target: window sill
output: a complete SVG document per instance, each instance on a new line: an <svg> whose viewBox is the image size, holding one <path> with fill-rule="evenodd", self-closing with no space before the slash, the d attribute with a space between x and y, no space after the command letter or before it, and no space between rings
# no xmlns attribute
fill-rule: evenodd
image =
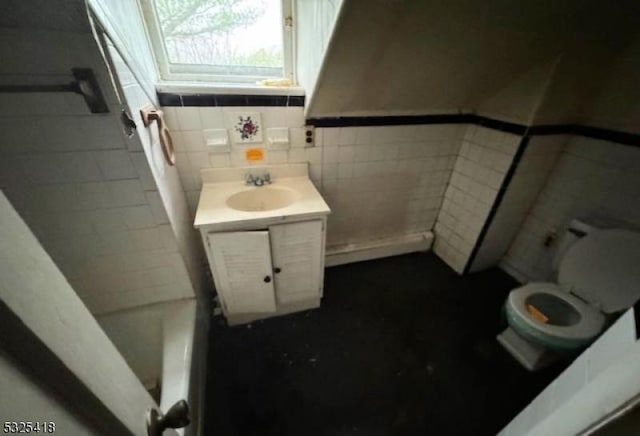
<svg viewBox="0 0 640 436"><path fill-rule="evenodd" d="M156 84L157 92L181 94L216 94L239 95L254 95L277 96L305 96L304 88L296 86L288 87L271 87L248 84L237 84L186 82L160 82Z"/></svg>

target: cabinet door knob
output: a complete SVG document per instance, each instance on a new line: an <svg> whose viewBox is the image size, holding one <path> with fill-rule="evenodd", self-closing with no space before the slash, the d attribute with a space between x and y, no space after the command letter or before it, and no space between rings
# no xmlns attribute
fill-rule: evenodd
<svg viewBox="0 0 640 436"><path fill-rule="evenodd" d="M281 268L277 267L275 269L274 267L274 272L277 274L281 272Z"/></svg>
<svg viewBox="0 0 640 436"><path fill-rule="evenodd" d="M271 281L271 277L269 276L265 276L264 281L266 283L270 283Z"/></svg>

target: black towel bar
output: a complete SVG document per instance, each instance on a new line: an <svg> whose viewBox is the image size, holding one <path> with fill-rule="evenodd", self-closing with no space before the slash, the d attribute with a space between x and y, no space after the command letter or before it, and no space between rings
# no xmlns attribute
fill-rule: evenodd
<svg viewBox="0 0 640 436"><path fill-rule="evenodd" d="M105 101L92 69L88 68L74 68L71 70L75 80L66 84L38 85L0 85L0 93L36 93L59 92L73 92L83 96L87 105L92 113L108 113L109 109Z"/></svg>

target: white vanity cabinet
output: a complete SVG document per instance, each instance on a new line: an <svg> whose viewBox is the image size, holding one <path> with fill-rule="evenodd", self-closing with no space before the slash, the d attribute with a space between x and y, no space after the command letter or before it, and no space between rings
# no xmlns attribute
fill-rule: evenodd
<svg viewBox="0 0 640 436"><path fill-rule="evenodd" d="M319 307L323 288L326 224L330 209L308 176L308 164L288 164L259 167L205 169L200 172L203 184L193 224L200 232L223 312L229 324L247 323L255 320Z"/></svg>
<svg viewBox="0 0 640 436"><path fill-rule="evenodd" d="M323 224L322 220L314 220L305 222L276 225L269 227L272 260L274 269L275 290L278 303L285 304L321 297L322 291L322 275L324 247Z"/></svg>
<svg viewBox="0 0 640 436"><path fill-rule="evenodd" d="M216 287L226 316L231 324L318 307L319 307L322 290L324 259L324 220L316 219L307 221L270 225L266 229L219 232L208 232L206 236L207 248Z"/></svg>
<svg viewBox="0 0 640 436"><path fill-rule="evenodd" d="M227 312L234 313L250 313L275 312L276 308L269 237L269 231L242 231L240 232L214 233L209 234L209 246L212 270L218 292L222 297L222 301Z"/></svg>

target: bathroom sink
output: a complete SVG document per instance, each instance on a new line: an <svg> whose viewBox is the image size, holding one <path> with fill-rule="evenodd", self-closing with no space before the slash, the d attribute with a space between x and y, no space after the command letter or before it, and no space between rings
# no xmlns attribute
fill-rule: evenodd
<svg viewBox="0 0 640 436"><path fill-rule="evenodd" d="M230 196L226 202L227 206L233 209L241 211L267 211L279 209L287 207L300 198L300 194L291 189L280 187L266 186L268 187L258 187L236 193Z"/></svg>
<svg viewBox="0 0 640 436"><path fill-rule="evenodd" d="M272 224L282 224L303 219L323 218L330 213L330 209L308 176L308 164L269 165L258 169L254 167L210 168L201 170L202 188L193 225L197 228L206 227L205 231L226 231L237 228L265 228ZM260 186L247 185L247 174L270 174L271 184Z"/></svg>

